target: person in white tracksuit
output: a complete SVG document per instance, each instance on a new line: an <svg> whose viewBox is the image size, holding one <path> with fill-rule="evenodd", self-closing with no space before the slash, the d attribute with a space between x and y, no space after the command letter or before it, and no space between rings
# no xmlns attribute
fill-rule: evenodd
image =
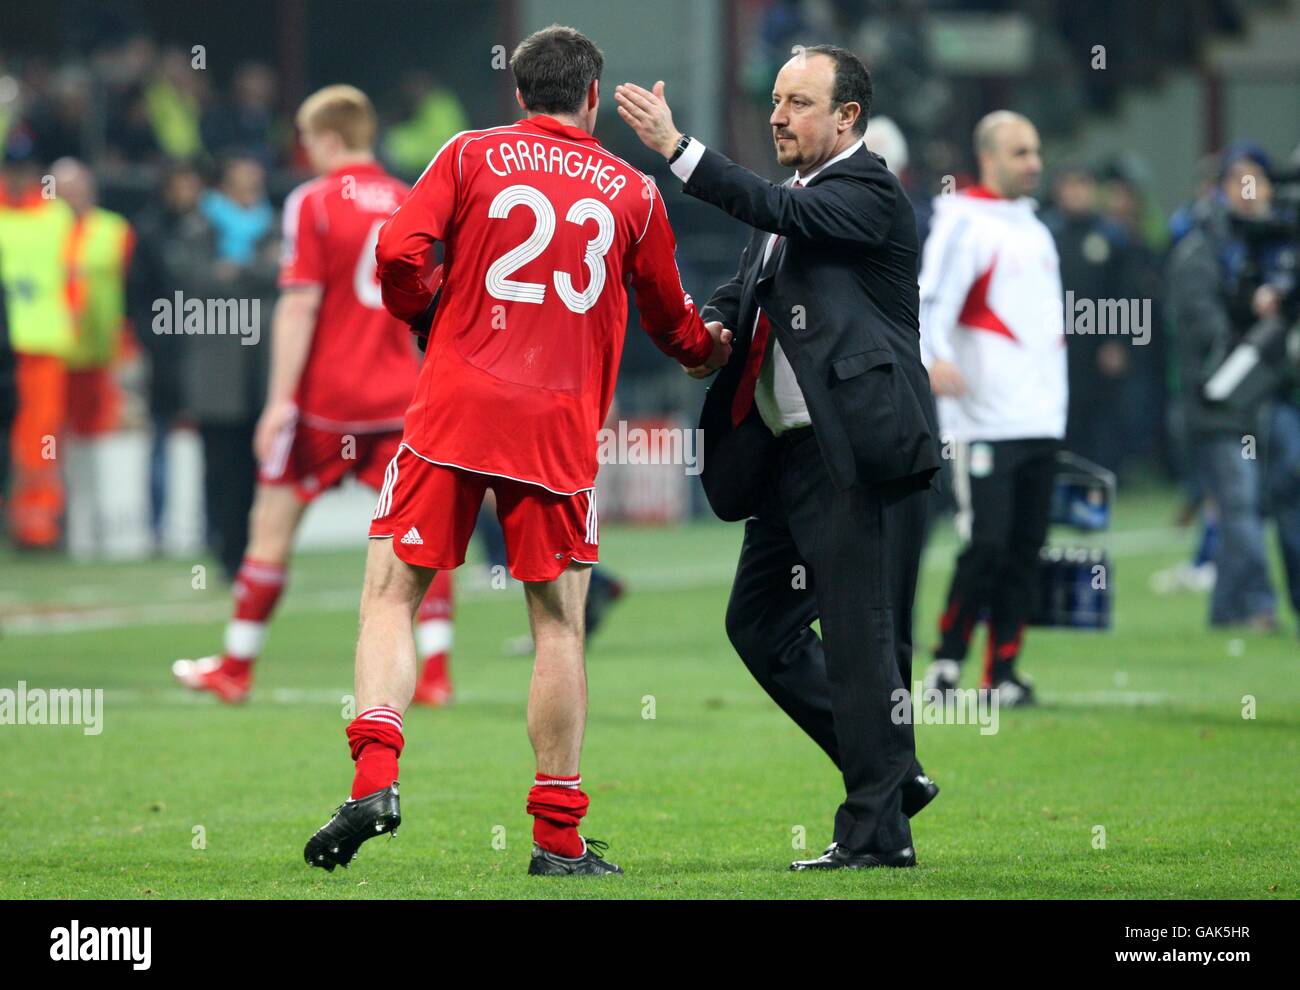
<svg viewBox="0 0 1300 990"><path fill-rule="evenodd" d="M952 460L957 529L963 544L939 626L940 641L925 680L928 688L956 688L975 625L987 618L988 635L982 685L997 692L1000 705L1032 703L1033 688L1015 672L1037 584L1039 551L1046 539L1056 457L1066 428L1067 386L1062 291L1057 250L1030 197L1042 173L1038 133L1027 119L1006 110L985 116L974 131L980 185L936 198L931 232L924 249L920 275L921 348L938 405L946 456Z"/></svg>

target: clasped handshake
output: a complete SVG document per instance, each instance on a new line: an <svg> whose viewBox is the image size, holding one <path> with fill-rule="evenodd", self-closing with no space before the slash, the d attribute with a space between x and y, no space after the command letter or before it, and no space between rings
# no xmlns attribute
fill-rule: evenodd
<svg viewBox="0 0 1300 990"><path fill-rule="evenodd" d="M632 83L624 83L615 88L615 99L619 115L635 132L644 145L668 158L673 155L683 135L674 125L671 111L664 97L664 82L658 81L652 91ZM685 369L693 378L704 378L725 365L731 356L733 333L719 322L710 322L705 324L713 343L713 352L703 365Z"/></svg>
<svg viewBox="0 0 1300 990"><path fill-rule="evenodd" d="M707 361L702 365L685 369L688 375L695 378L702 378L707 377L727 363L731 355L733 334L731 330L723 327L722 323L714 321L704 324L713 342L713 350Z"/></svg>

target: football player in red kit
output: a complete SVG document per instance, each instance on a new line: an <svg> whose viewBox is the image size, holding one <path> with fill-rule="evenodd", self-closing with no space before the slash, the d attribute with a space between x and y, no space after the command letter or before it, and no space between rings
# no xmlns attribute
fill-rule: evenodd
<svg viewBox="0 0 1300 990"><path fill-rule="evenodd" d="M282 292L274 315L269 395L254 436L260 478L252 510L250 541L234 585L234 613L226 629L223 655L175 662L173 672L182 684L232 703L244 701L250 692L253 664L262 648L268 622L285 585L286 565L297 529L309 503L350 474L378 489L401 441L403 414L415 387L420 364L407 327L384 310L374 253L380 226L407 196L407 186L387 174L372 155L377 119L368 97L354 87L338 85L320 90L305 101L297 117L304 147L319 177L298 187L287 198L284 210L284 256L279 281ZM451 643L451 575L444 574L432 583L418 610L416 634L424 665L415 701L438 705L451 697L446 663Z"/></svg>
<svg viewBox="0 0 1300 990"><path fill-rule="evenodd" d="M612 399L626 323L626 282L631 281L644 327L661 350L688 368L721 367L730 355L730 331L704 322L683 289L674 259L675 243L661 197L651 180L604 149L593 137L603 56L591 41L571 28L552 26L524 39L510 58L525 119L511 125L457 134L437 153L407 200L381 229L377 252L385 305L419 331L429 322L427 351L399 450L374 511L357 649L356 686L359 715L346 729L356 767L352 795L305 846L306 861L329 870L349 862L362 842L399 825L398 760L403 747L402 714L411 699L417 665L407 624L433 575L460 566L486 489L493 489L511 573L523 583L536 653L526 718L537 765L526 807L534 819L530 874L555 875L619 873L578 830L589 803L578 772L586 709L582 614L599 537L595 491L598 431ZM436 303L423 274L435 241L444 246L443 282Z"/></svg>

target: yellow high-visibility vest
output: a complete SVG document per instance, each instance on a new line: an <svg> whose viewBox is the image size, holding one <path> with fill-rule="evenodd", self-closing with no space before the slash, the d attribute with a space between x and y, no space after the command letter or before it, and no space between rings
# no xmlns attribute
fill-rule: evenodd
<svg viewBox="0 0 1300 990"><path fill-rule="evenodd" d="M129 223L118 214L97 207L75 224L69 249L72 303L74 312L75 340L66 358L69 369L80 370L107 366L118 353L126 312L126 271L131 251L132 233Z"/></svg>
<svg viewBox="0 0 1300 990"><path fill-rule="evenodd" d="M71 352L75 341L75 328L69 296L68 255L69 239L75 220L72 210L58 199L44 200L37 192L22 205L12 206L0 203L0 278L4 281L12 347L18 353L66 358Z"/></svg>

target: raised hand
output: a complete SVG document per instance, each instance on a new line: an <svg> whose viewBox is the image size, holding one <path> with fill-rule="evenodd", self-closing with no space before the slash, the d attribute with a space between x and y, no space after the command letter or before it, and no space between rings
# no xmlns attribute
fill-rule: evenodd
<svg viewBox="0 0 1300 990"><path fill-rule="evenodd" d="M637 84L625 83L615 87L615 98L619 115L636 133L640 139L647 147L660 153L666 158L671 157L683 134L674 127L671 110L664 97L664 84L662 80L655 83L653 91L647 90Z"/></svg>

